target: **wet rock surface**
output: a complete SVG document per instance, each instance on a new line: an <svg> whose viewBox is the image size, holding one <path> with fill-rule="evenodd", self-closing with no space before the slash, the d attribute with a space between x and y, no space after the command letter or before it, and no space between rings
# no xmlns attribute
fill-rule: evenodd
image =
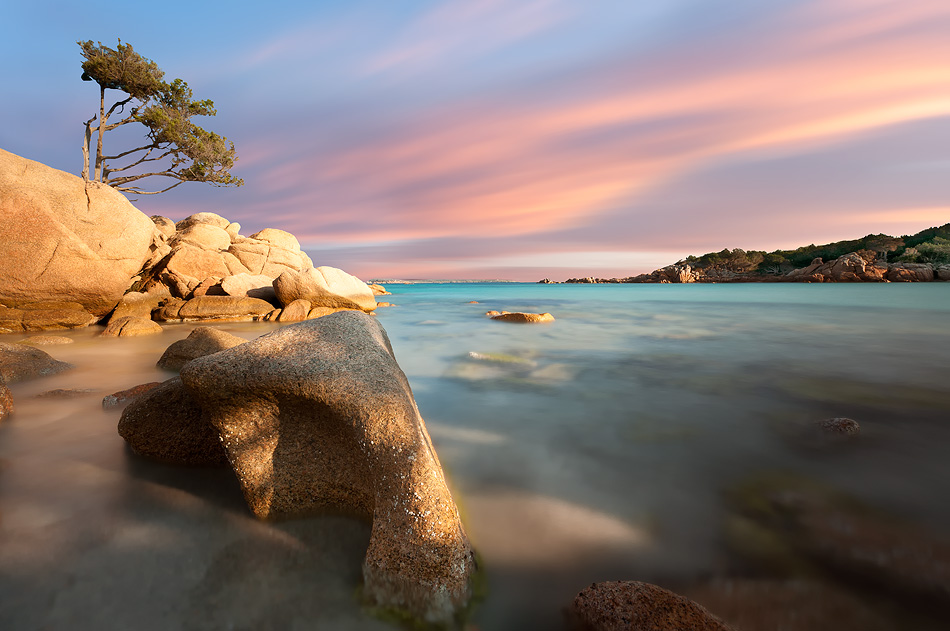
<svg viewBox="0 0 950 631"><path fill-rule="evenodd" d="M74 367L70 364L56 360L44 351L27 345L4 343L0 342L0 376L7 383L14 383L57 374Z"/></svg>
<svg viewBox="0 0 950 631"><path fill-rule="evenodd" d="M105 396L102 401L102 408L109 409L120 407L132 401L150 391L162 385L162 382L149 382L151 383L142 384Z"/></svg>
<svg viewBox="0 0 950 631"><path fill-rule="evenodd" d="M652 584L636 581L598 582L581 591L576 597L567 612L568 627L573 631L728 631L730 627L700 605L680 595Z"/></svg>

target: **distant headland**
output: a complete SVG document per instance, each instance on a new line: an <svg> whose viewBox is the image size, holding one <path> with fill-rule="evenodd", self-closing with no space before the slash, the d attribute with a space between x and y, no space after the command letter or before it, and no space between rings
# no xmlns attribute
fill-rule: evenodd
<svg viewBox="0 0 950 631"><path fill-rule="evenodd" d="M895 237L883 234L869 235L858 239L770 252L737 249L708 253L698 257L692 256L649 273L623 278L572 278L562 282L569 283L688 283L767 282L910 282L950 281L950 223L924 230L914 235ZM547 278L538 282L542 284L558 283Z"/></svg>

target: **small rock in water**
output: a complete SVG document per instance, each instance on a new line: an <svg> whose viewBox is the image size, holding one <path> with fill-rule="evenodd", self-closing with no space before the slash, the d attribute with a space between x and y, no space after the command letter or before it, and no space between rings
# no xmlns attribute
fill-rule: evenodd
<svg viewBox="0 0 950 631"><path fill-rule="evenodd" d="M729 627L701 606L685 597L652 584L636 581L597 582L578 594L567 612L569 628L578 631L728 631Z"/></svg>
<svg viewBox="0 0 950 631"><path fill-rule="evenodd" d="M92 394L96 392L94 389L89 389L75 388L73 389L53 389L39 394L34 398L51 399L66 399L75 398Z"/></svg>
<svg viewBox="0 0 950 631"><path fill-rule="evenodd" d="M845 436L857 436L860 432L860 427L857 421L849 418L839 417L817 421L816 426L824 433Z"/></svg>
<svg viewBox="0 0 950 631"><path fill-rule="evenodd" d="M115 408L130 402L140 396L148 392L161 385L161 382L152 382L143 384L105 396L102 401L102 407L105 409Z"/></svg>
<svg viewBox="0 0 950 631"><path fill-rule="evenodd" d="M540 323L555 322L554 317L549 313L543 313L503 312L499 315L490 315L493 320L517 323Z"/></svg>
<svg viewBox="0 0 950 631"><path fill-rule="evenodd" d="M56 360L44 351L27 345L4 343L0 342L0 377L9 384L52 375L73 368L71 364Z"/></svg>
<svg viewBox="0 0 950 631"><path fill-rule="evenodd" d="M33 345L57 345L74 343L74 340L70 338L62 336L44 335L38 335L36 336L32 336L19 342L20 344Z"/></svg>

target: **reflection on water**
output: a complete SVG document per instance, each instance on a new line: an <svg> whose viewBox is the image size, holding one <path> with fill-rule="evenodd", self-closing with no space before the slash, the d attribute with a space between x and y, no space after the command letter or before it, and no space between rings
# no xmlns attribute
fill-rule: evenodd
<svg viewBox="0 0 950 631"><path fill-rule="evenodd" d="M945 376L950 353L950 284L830 286L645 286L393 285L392 308L378 313L418 401L486 571L489 593L473 620L482 629L558 628L561 608L593 580L650 580L680 590L754 629L763 617L814 602L814 612L850 607L850 620L884 620L884 628L939 628L923 605L909 615L904 583L866 585L849 574L848 561L821 550L830 535L818 526L832 507L793 515L795 530L777 526L766 507L783 506L790 489L773 487L750 495L736 492L779 471L801 488L833 489L821 494L906 525L908 533L950 533L950 492L950 464L943 455L950 436L950 387ZM53 377L12 386L17 413L0 428L0 628L355 628L394 628L360 611L356 595L369 526L337 516L266 524L251 517L229 470L175 468L143 461L128 452L115 430L119 412L101 410L102 395L167 376L153 366L167 345L186 336L192 327L180 324L150 338L99 339L94 329L67 333L76 343L42 348L77 368ZM858 440L825 443L811 434L813 421L848 416L862 423ZM489 310L551 312L558 321L548 325L515 325L491 321L482 314ZM278 325L229 324L227 331L251 339ZM55 389L92 389L70 398L36 396ZM827 615L807 628L843 628ZM754 603L775 602L763 614Z"/></svg>

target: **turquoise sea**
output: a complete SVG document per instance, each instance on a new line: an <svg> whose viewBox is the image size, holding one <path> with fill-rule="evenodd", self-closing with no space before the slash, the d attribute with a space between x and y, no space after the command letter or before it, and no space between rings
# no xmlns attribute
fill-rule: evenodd
<svg viewBox="0 0 950 631"><path fill-rule="evenodd" d="M875 617L885 628L940 629L924 605L909 624L904 600L845 573L826 572L821 564L782 562L783 544L742 514L742 489L777 476L815 486L907 528L942 538L950 527L950 284L541 285L517 283L392 284L391 306L376 311L410 383L483 564L487 593L470 622L477 629L559 629L561 612L577 592L597 580L647 580L723 607L723 581L761 582L806 581ZM0 425L0 629L225 629L398 629L361 611L356 596L369 526L337 516L263 524L250 517L229 471L169 467L140 460L128 452L115 432L118 413L101 410L101 396L142 382L166 379L153 365L167 345L186 336L194 325L172 325L159 337L112 340L96 339L96 329L68 332L75 344L43 347L56 358L76 363L77 369L54 377L13 386L17 415ZM817 420L844 416L860 422L860 436L828 442L813 427ZM556 322L524 326L491 321L487 310L551 312ZM279 325L229 323L221 328L251 339ZM36 398L56 388L87 388L95 391L73 399ZM840 617L809 626L815 629L848 629Z"/></svg>

